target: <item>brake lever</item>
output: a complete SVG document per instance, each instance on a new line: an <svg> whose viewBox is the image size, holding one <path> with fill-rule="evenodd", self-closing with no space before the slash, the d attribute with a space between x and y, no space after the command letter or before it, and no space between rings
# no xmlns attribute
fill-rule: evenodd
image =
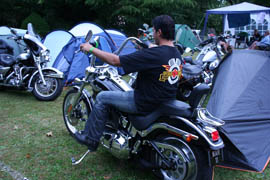
<svg viewBox="0 0 270 180"><path fill-rule="evenodd" d="M80 49L77 50L73 53L76 54L80 52L82 50Z"/></svg>

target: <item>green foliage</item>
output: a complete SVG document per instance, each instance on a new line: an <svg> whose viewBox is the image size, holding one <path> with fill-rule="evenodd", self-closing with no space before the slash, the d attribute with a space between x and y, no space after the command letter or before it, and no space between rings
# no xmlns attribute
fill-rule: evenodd
<svg viewBox="0 0 270 180"><path fill-rule="evenodd" d="M250 35L246 32L240 32L238 35L238 36L243 37L248 37Z"/></svg>
<svg viewBox="0 0 270 180"><path fill-rule="evenodd" d="M43 34L45 34L52 30L59 29L63 29L68 30L77 24L84 21L93 22L104 28L117 29L123 31L129 35L135 35L138 28L142 26L143 23L151 24L151 20L157 15L166 14L171 15L177 24L186 24L192 28L202 29L206 10L243 2L247 0L132 0L133 1L127 0L18 0L14 1L6 0L2 0L0 8L0 25L4 25L14 27L20 27L27 17L33 12L38 12L39 18L42 19L40 23L33 23L36 29ZM208 27L215 28L218 32L222 30L222 15L214 16L210 15L208 23ZM265 6L269 6L268 2L264 0L248 0L249 2Z"/></svg>
<svg viewBox="0 0 270 180"><path fill-rule="evenodd" d="M120 29L127 33L134 35L139 27L141 27L143 23L151 24L151 20L156 16L162 14L166 14L170 15L174 18L177 23L180 23L184 21L184 17L182 14L182 9L189 7L194 7L196 4L196 2L189 0L181 0L183 1L175 0L133 0L135 1L122 0L118 1L114 0L85 0L85 4L90 6L90 9L94 11L98 20L103 19L103 23L101 25L106 28L108 27L113 28Z"/></svg>
<svg viewBox="0 0 270 180"><path fill-rule="evenodd" d="M28 23L32 23L36 32L41 35L43 36L46 35L46 34L49 30L49 26L45 19L43 18L38 14L34 12L32 13L31 13L28 17L23 20L21 27L23 29L27 29L27 25Z"/></svg>

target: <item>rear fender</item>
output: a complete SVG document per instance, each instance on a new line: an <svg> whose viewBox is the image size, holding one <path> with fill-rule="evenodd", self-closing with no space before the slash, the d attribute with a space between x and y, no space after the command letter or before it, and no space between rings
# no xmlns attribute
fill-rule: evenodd
<svg viewBox="0 0 270 180"><path fill-rule="evenodd" d="M194 131L199 135L199 139L200 139L206 142L210 149L215 150L216 150L220 149L224 147L224 143L222 139L221 140L221 136L218 141L213 142L210 138L211 137L208 137L206 133L203 129L204 128L200 128L196 125L190 120L182 117L176 116L171 116L171 118L179 120L185 124L186 126Z"/></svg>
<svg viewBox="0 0 270 180"><path fill-rule="evenodd" d="M139 134L143 137L145 137L155 132L161 131L175 135L184 139L187 141L187 137L191 137L193 140L205 142L209 147L209 148L213 150L217 150L223 148L224 146L223 140L220 137L219 140L215 142L212 141L202 129L202 128L197 127L194 123L189 120L182 117L176 116L172 116L169 118L175 121L180 121L183 125L182 124L180 128L174 125L171 125L165 121L163 121L159 123L155 123L152 125L147 129L139 132Z"/></svg>

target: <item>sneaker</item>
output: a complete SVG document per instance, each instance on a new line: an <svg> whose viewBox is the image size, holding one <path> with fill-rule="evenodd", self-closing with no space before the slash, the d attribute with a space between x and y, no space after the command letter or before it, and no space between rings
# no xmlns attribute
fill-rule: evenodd
<svg viewBox="0 0 270 180"><path fill-rule="evenodd" d="M74 135L75 139L81 144L86 145L91 152L92 152L96 151L99 144L97 141L92 141L94 140L89 139L87 135L79 133L80 132L76 132Z"/></svg>

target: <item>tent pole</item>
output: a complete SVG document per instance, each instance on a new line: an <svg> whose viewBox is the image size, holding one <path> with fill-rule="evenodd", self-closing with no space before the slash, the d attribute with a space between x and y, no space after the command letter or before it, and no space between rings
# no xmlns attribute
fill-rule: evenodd
<svg viewBox="0 0 270 180"><path fill-rule="evenodd" d="M223 34L225 34L225 26L226 16L225 13L222 17L223 23Z"/></svg>
<svg viewBox="0 0 270 180"><path fill-rule="evenodd" d="M210 14L206 13L204 25L202 35L203 35L202 40L204 40L204 39L206 28L208 17L208 15Z"/></svg>

